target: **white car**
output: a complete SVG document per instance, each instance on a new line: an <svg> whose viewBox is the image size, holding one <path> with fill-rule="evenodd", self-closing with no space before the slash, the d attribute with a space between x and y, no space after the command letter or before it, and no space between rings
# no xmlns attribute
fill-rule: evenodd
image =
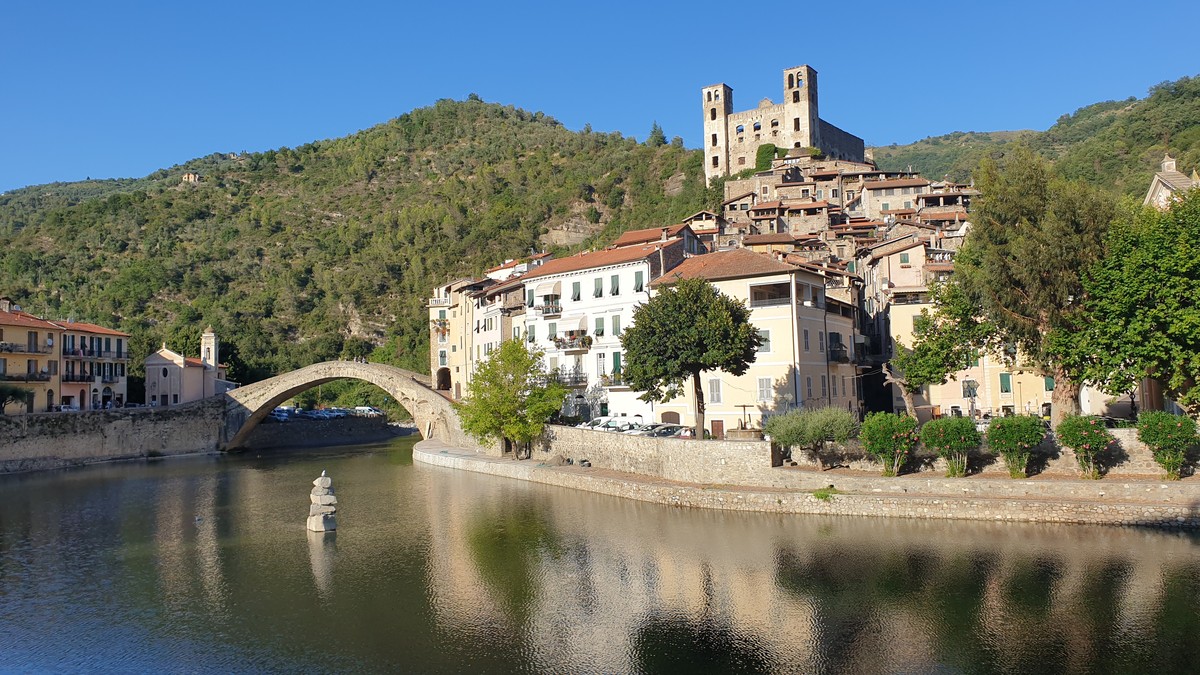
<svg viewBox="0 0 1200 675"><path fill-rule="evenodd" d="M595 430L602 425L614 418L606 416L594 418L590 421L579 424L576 428L590 429Z"/></svg>

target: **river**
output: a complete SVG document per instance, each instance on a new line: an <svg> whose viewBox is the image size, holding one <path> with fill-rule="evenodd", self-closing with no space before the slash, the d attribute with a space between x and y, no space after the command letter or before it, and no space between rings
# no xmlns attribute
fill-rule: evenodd
<svg viewBox="0 0 1200 675"><path fill-rule="evenodd" d="M322 672L329 671L626 673L630 672L945 673L1200 672L1200 540L1190 534L1115 528L732 513L671 508L412 463L410 438L383 445L267 452L116 463L71 470L0 477L0 671ZM326 469L340 500L336 535L306 532L310 482Z"/></svg>

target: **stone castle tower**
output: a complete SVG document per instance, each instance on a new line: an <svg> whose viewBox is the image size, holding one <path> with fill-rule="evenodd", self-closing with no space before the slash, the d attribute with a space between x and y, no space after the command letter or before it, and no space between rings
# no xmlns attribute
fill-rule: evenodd
<svg viewBox="0 0 1200 675"><path fill-rule="evenodd" d="M210 324L201 336L201 361L207 367L216 368L219 362L219 340Z"/></svg>
<svg viewBox="0 0 1200 675"><path fill-rule="evenodd" d="M704 127L705 170L708 181L755 167L757 147L768 143L780 148L816 147L832 158L863 161L865 148L863 140L819 119L817 72L809 66L803 65L783 70L783 103L777 104L764 98L755 109L739 112L733 111L732 88L722 82L702 88L702 100Z"/></svg>

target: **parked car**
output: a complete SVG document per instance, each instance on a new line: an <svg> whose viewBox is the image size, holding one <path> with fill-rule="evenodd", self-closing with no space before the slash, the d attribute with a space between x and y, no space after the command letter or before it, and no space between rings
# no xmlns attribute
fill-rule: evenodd
<svg viewBox="0 0 1200 675"><path fill-rule="evenodd" d="M607 416L595 417L590 421L579 424L576 428L592 429L593 431L613 418Z"/></svg>
<svg viewBox="0 0 1200 675"><path fill-rule="evenodd" d="M679 425L667 423L660 425L655 429L646 434L647 435L658 438L676 436L683 427Z"/></svg>
<svg viewBox="0 0 1200 675"><path fill-rule="evenodd" d="M371 406L357 406L354 410L354 414L358 416L371 417L378 417L384 415L383 411Z"/></svg>
<svg viewBox="0 0 1200 675"><path fill-rule="evenodd" d="M628 429L633 423L630 418L611 418L597 427L598 430L605 431L615 431L620 432Z"/></svg>

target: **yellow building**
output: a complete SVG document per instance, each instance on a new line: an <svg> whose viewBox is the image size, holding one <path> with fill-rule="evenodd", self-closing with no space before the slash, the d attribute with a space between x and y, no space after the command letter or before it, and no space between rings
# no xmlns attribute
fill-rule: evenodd
<svg viewBox="0 0 1200 675"><path fill-rule="evenodd" d="M767 416L801 407L837 406L857 412L859 408L855 345L855 304L826 297L827 277L813 270L799 267L744 249L733 249L687 259L667 275L650 284L655 289L679 279L700 278L708 280L722 293L745 302L762 340L757 358L744 375L734 376L719 370L702 373L706 428L717 438L733 427L760 428ZM655 406L656 421L694 424L694 399L688 386L685 395Z"/></svg>
<svg viewBox="0 0 1200 675"><path fill-rule="evenodd" d="M26 391L25 400L7 403L3 410L4 414L47 412L57 409L60 384L57 345L61 344L62 328L56 324L24 312L8 298L0 298L0 381Z"/></svg>
<svg viewBox="0 0 1200 675"><path fill-rule="evenodd" d="M68 321L59 323L63 330L61 345L62 368L60 373L61 385L60 401L63 409L82 410L122 407L128 400L129 334L90 323Z"/></svg>
<svg viewBox="0 0 1200 675"><path fill-rule="evenodd" d="M219 363L219 341L212 327L208 327L201 337L201 358L187 357L168 349L164 343L161 349L148 356L145 361L145 371L146 403L151 406L163 407L191 402L236 388L239 384L226 380L226 366Z"/></svg>

